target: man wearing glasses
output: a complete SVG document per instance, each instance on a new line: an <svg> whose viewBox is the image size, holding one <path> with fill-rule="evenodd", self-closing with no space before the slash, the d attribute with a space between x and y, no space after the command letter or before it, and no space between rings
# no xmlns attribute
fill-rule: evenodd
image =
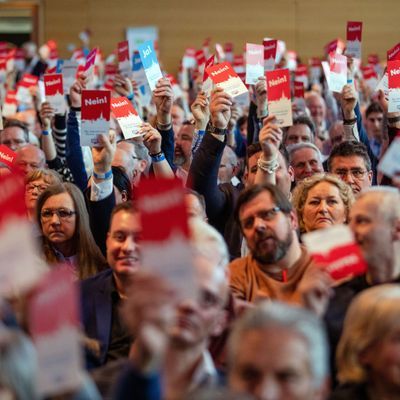
<svg viewBox="0 0 400 400"><path fill-rule="evenodd" d="M345 141L336 146L332 151L328 160L328 171L338 176L349 185L356 196L364 189L370 187L372 183L373 173L371 166L371 161L366 147L363 143L355 141Z"/></svg>
<svg viewBox="0 0 400 400"><path fill-rule="evenodd" d="M300 245L296 230L298 226L296 213L288 199L280 189L269 184L253 185L242 192L238 199L235 217L247 242L250 252L248 256L234 260L230 265L230 286L233 293L236 298L250 302L255 302L260 299L266 298L294 303L301 303L301 296L299 290L299 284L306 279L306 272L311 264L311 258L305 249Z"/></svg>

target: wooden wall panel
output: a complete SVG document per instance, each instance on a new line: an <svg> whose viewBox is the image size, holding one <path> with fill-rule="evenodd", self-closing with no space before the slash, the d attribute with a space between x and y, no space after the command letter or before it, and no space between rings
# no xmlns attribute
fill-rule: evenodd
<svg viewBox="0 0 400 400"><path fill-rule="evenodd" d="M360 20L364 21L363 44L364 55L375 50L383 57L387 49L400 40L397 18L400 13L400 0L385 0L384 5L373 0L338 0L331 2L316 0L232 0L228 1L216 0L96 0L43 0L44 37L58 40L63 55L68 43L79 43L77 36L82 29L89 27L93 32L93 45L99 44L106 53L111 52L119 41L123 39L126 27L150 25L158 26L160 34L160 52L165 67L174 73L185 48L189 46L200 46L204 38L210 36L217 42L233 41L237 52L248 42L260 43L264 35L285 40L289 48L296 50L305 58L315 55L322 55L322 48L330 40L339 36L345 39L345 28L347 19Z"/></svg>

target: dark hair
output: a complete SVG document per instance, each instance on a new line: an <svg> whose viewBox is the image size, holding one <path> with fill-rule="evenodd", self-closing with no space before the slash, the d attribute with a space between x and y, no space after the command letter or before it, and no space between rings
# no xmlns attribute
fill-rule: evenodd
<svg viewBox="0 0 400 400"><path fill-rule="evenodd" d="M265 191L269 193L273 200L283 213L288 214L293 210L292 205L285 194L276 186L268 183L260 184L253 185L247 188L241 192L238 198L234 214L235 219L240 226L239 214L242 207L243 206Z"/></svg>
<svg viewBox="0 0 400 400"><path fill-rule="evenodd" d="M335 157L344 157L357 156L363 158L367 171L371 171L371 160L368 154L367 148L362 142L354 141L344 141L335 146L332 150L328 159L327 163L329 172L332 172L332 162Z"/></svg>
<svg viewBox="0 0 400 400"><path fill-rule="evenodd" d="M113 183L119 191L120 193L125 192L126 194L127 200L131 200L132 198L132 187L128 177L121 167L116 166L112 166L113 179Z"/></svg>
<svg viewBox="0 0 400 400"><path fill-rule="evenodd" d="M236 124L238 126L236 127L240 127L245 123L247 123L248 117L247 115L242 115L244 116L239 117Z"/></svg>
<svg viewBox="0 0 400 400"><path fill-rule="evenodd" d="M14 119L9 119L5 121L5 122L3 130L7 129L8 128L16 127L21 129L23 131L25 140L28 144L29 142L29 130L27 124L24 123L24 122Z"/></svg>
<svg viewBox="0 0 400 400"><path fill-rule="evenodd" d="M130 213L138 213L137 203L130 200L129 201L123 202L116 205L113 209L110 218L110 227L114 216L118 213L122 211Z"/></svg>
<svg viewBox="0 0 400 400"><path fill-rule="evenodd" d="M369 106L367 108L365 112L365 115L367 119L369 115L370 114L374 112L377 113L382 113L383 115L383 110L379 103L375 102L371 102Z"/></svg>
<svg viewBox="0 0 400 400"><path fill-rule="evenodd" d="M185 193L186 195L190 194L194 196L198 199L201 206L203 210L205 215L206 215L206 204L204 196L192 189L186 187L185 189Z"/></svg>
<svg viewBox="0 0 400 400"><path fill-rule="evenodd" d="M37 201L36 216L37 222L42 232L41 211L46 201L51 197L64 193L68 193L73 201L76 213L76 225L74 235L72 239L76 250L78 269L78 275L80 279L84 279L93 275L103 268L106 263L104 258L94 239L90 229L89 218L82 192L72 183L61 183L63 184L49 186L40 196ZM47 262L54 263L59 262L51 242L43 235L43 244L42 249Z"/></svg>
<svg viewBox="0 0 400 400"><path fill-rule="evenodd" d="M301 115L293 119L293 126L296 125L301 125L299 124L307 125L312 133L314 138L315 136L315 126L311 119L307 116L305 115Z"/></svg>
<svg viewBox="0 0 400 400"><path fill-rule="evenodd" d="M255 154L262 151L261 146L259 142L255 142L257 143L250 144L246 149L246 165L248 168L248 163L250 158Z"/></svg>

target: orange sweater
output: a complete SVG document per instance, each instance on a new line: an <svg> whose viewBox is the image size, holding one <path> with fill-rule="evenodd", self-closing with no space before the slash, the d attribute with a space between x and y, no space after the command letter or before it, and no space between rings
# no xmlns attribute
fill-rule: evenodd
<svg viewBox="0 0 400 400"><path fill-rule="evenodd" d="M256 260L250 255L235 260L230 263L230 285L233 295L237 298L251 302L256 302L257 300L264 299L278 300L293 303L300 303L300 297L297 288L305 272L312 262L311 257L303 246L302 248L301 258L286 272L286 282L283 281L283 274L270 274L262 270Z"/></svg>

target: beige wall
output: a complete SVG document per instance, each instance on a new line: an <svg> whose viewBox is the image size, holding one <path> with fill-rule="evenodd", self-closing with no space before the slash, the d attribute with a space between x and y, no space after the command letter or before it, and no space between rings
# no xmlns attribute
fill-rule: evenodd
<svg viewBox="0 0 400 400"><path fill-rule="evenodd" d="M106 53L112 51L118 42L124 38L124 29L128 27L150 25L158 26L160 34L160 47L161 57L166 68L174 72L185 48L189 46L199 47L205 37L211 36L214 42L234 41L236 52L242 49L246 42L261 43L263 37L268 36L285 40L289 48L296 50L304 58L322 54L322 48L329 41L339 36L345 39L346 20L359 20L364 22L363 39L363 55L377 51L381 57L385 57L386 51L400 40L398 20L400 13L400 0L384 0L380 2L373 0L231 0L55 0L42 0L43 14L43 37L47 39L54 38L59 42L61 50L65 50L67 43L78 43L77 33L87 27L94 31L92 45L100 45Z"/></svg>

